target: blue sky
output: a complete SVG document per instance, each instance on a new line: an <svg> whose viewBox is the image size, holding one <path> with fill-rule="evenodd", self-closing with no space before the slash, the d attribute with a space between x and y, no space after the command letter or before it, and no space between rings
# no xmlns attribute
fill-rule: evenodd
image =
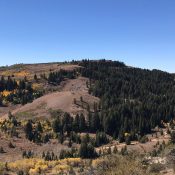
<svg viewBox="0 0 175 175"><path fill-rule="evenodd" d="M0 65L8 65L16 63L50 62L55 61L60 61L85 58L98 59L104 58L124 61L128 65L150 69L155 68L175 73L175 0L0 0Z"/></svg>

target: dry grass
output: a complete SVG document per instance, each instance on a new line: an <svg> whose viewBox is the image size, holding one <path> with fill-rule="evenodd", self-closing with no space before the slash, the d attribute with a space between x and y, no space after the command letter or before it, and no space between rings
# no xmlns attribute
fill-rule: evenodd
<svg viewBox="0 0 175 175"><path fill-rule="evenodd" d="M31 74L27 71L23 70L24 71L15 72L14 75L15 77L19 77L20 78L21 77L22 78L26 76L27 77Z"/></svg>
<svg viewBox="0 0 175 175"><path fill-rule="evenodd" d="M42 159L38 159L34 158L32 159L26 159L14 161L7 164L8 172L12 172L17 173L21 171L30 175L47 174L53 174L66 173L70 171L72 167L73 168L76 168L82 164L83 164L83 161L79 158L72 158L55 161L45 161ZM4 166L5 165L1 164L0 165L2 165L0 168L4 168Z"/></svg>
<svg viewBox="0 0 175 175"><path fill-rule="evenodd" d="M87 160L83 160L79 158L71 158L55 161L45 161L42 159L37 158L29 159L18 160L13 162L9 162L7 165L9 172L17 172L22 171L25 173L29 173L29 175L42 174L57 174L61 173L66 174L71 174L71 173L83 175L93 174L100 175L153 175L151 172L148 172L147 168L142 165L138 159L139 158L132 155L132 156L111 155L103 158L99 158L91 161ZM0 164L2 168L5 165L1 164ZM153 174L156 175L155 173Z"/></svg>
<svg viewBox="0 0 175 175"><path fill-rule="evenodd" d="M122 156L120 155L109 155L111 156L106 156L106 157L95 160L92 163L93 167L96 168L98 173L96 174L103 175L152 175L152 173L147 171L147 168L142 165L141 162L141 158L138 157L133 155Z"/></svg>

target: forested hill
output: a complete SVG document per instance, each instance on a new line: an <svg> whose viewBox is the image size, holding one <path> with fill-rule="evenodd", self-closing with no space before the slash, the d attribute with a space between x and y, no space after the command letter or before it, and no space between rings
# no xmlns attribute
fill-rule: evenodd
<svg viewBox="0 0 175 175"><path fill-rule="evenodd" d="M118 136L121 141L124 139L124 133L130 133L131 139L135 139L134 137L139 134L140 136L150 132L152 128L158 125L161 125L161 121L169 121L175 117L175 86L174 75L164 72L157 70L148 70L136 68L132 68L128 67L123 63L115 61L108 61L104 60L96 61L85 60L76 63L83 67L80 71L82 76L88 77L90 81L89 85L89 93L101 98L101 103L98 107L100 112L94 116L100 117L100 128L96 128L103 130L107 133L117 138Z"/></svg>

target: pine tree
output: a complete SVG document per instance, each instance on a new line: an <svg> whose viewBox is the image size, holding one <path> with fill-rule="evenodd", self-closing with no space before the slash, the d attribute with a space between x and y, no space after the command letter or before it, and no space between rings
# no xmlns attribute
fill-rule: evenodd
<svg viewBox="0 0 175 175"><path fill-rule="evenodd" d="M103 144L107 144L109 141L105 133L103 132L96 132L96 138L95 142L97 147L102 145Z"/></svg>
<svg viewBox="0 0 175 175"><path fill-rule="evenodd" d="M73 122L73 129L75 132L79 132L80 131L79 124L80 118L78 114L77 113Z"/></svg>
<svg viewBox="0 0 175 175"><path fill-rule="evenodd" d="M3 104L2 96L0 94L0 106L4 105Z"/></svg>
<svg viewBox="0 0 175 175"><path fill-rule="evenodd" d="M42 126L40 122L38 122L36 128L37 131L41 133L43 132L43 130Z"/></svg>
<svg viewBox="0 0 175 175"><path fill-rule="evenodd" d="M80 132L82 132L86 130L86 124L84 115L81 113L79 120L79 128Z"/></svg>
<svg viewBox="0 0 175 175"><path fill-rule="evenodd" d="M15 146L11 143L13 142L9 142L8 146L10 147L8 148L15 148Z"/></svg>
<svg viewBox="0 0 175 175"><path fill-rule="evenodd" d="M64 159L65 157L65 150L62 149L60 152L59 159Z"/></svg>
<svg viewBox="0 0 175 175"><path fill-rule="evenodd" d="M27 152L25 151L23 151L22 156L24 158L28 157L27 156Z"/></svg>
<svg viewBox="0 0 175 175"><path fill-rule="evenodd" d="M49 142L49 135L47 133L44 135L43 142L45 143Z"/></svg>
<svg viewBox="0 0 175 175"><path fill-rule="evenodd" d="M60 122L59 118L58 118L54 120L52 124L53 131L56 133L58 133L60 130Z"/></svg>
<svg viewBox="0 0 175 175"><path fill-rule="evenodd" d="M87 158L93 158L97 157L97 154L93 145L91 144L93 143L88 143L87 148Z"/></svg>
<svg viewBox="0 0 175 175"><path fill-rule="evenodd" d="M88 134L83 138L83 139L80 146L79 152L79 156L82 158L93 158L97 156L97 154L94 147L91 142L89 142L90 140Z"/></svg>
<svg viewBox="0 0 175 175"><path fill-rule="evenodd" d="M13 117L10 111L9 110L8 115L9 120L11 120Z"/></svg>
<svg viewBox="0 0 175 175"><path fill-rule="evenodd" d="M107 150L107 154L111 154L112 153L111 148L110 146Z"/></svg>
<svg viewBox="0 0 175 175"><path fill-rule="evenodd" d="M47 161L51 161L51 156L49 151L48 150L45 156L45 160Z"/></svg>
<svg viewBox="0 0 175 175"><path fill-rule="evenodd" d="M30 120L29 119L24 128L24 129L26 136L26 138L30 140L31 142L33 139L33 130L32 121Z"/></svg>
<svg viewBox="0 0 175 175"><path fill-rule="evenodd" d="M61 144L64 142L64 135L61 131L59 135L58 134L58 139Z"/></svg>
<svg viewBox="0 0 175 175"><path fill-rule="evenodd" d="M40 132L37 132L39 131L35 129L33 132L33 141L36 143L40 143L41 141L41 136Z"/></svg>
<svg viewBox="0 0 175 175"><path fill-rule="evenodd" d="M131 143L131 139L129 135L127 137L126 135L125 141L127 145L130 145Z"/></svg>
<svg viewBox="0 0 175 175"><path fill-rule="evenodd" d="M45 152L43 150L42 157L44 160L45 158Z"/></svg>
<svg viewBox="0 0 175 175"><path fill-rule="evenodd" d="M86 142L82 142L80 146L79 152L79 156L82 158L88 158L87 147L87 143Z"/></svg>
<svg viewBox="0 0 175 175"><path fill-rule="evenodd" d="M100 130L100 121L99 114L97 113L95 113L93 117L91 117L90 127L92 132L96 132L96 131Z"/></svg>
<svg viewBox="0 0 175 175"><path fill-rule="evenodd" d="M127 153L127 146L123 146L125 147L122 147L121 152L122 155L126 155Z"/></svg>
<svg viewBox="0 0 175 175"><path fill-rule="evenodd" d="M116 144L113 149L113 153L115 154L118 153L118 148L117 150Z"/></svg>
<svg viewBox="0 0 175 175"><path fill-rule="evenodd" d="M34 76L34 80L37 81L38 79L36 73Z"/></svg>
<svg viewBox="0 0 175 175"><path fill-rule="evenodd" d="M2 146L0 148L0 153L5 153L5 152Z"/></svg>
<svg viewBox="0 0 175 175"><path fill-rule="evenodd" d="M172 131L170 135L171 137L171 141L174 145L175 143L175 131Z"/></svg>
<svg viewBox="0 0 175 175"><path fill-rule="evenodd" d="M72 146L72 142L70 138L68 144L68 147L71 147Z"/></svg>

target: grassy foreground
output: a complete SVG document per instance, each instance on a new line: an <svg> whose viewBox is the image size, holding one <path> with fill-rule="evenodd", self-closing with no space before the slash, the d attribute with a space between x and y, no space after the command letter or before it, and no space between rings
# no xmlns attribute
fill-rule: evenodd
<svg viewBox="0 0 175 175"><path fill-rule="evenodd" d="M76 158L70 158L61 160L53 161L46 161L42 159L35 158L29 159L24 159L13 162L5 163L0 163L0 174L5 175L3 174L16 175L32 175L47 174L54 175L58 174L59 175L68 174L72 175L77 174L86 175L90 174L101 175L158 175L159 173L155 168L145 165L142 164L140 156L131 154L123 156L119 154L114 154L116 155L110 155L91 160Z"/></svg>

